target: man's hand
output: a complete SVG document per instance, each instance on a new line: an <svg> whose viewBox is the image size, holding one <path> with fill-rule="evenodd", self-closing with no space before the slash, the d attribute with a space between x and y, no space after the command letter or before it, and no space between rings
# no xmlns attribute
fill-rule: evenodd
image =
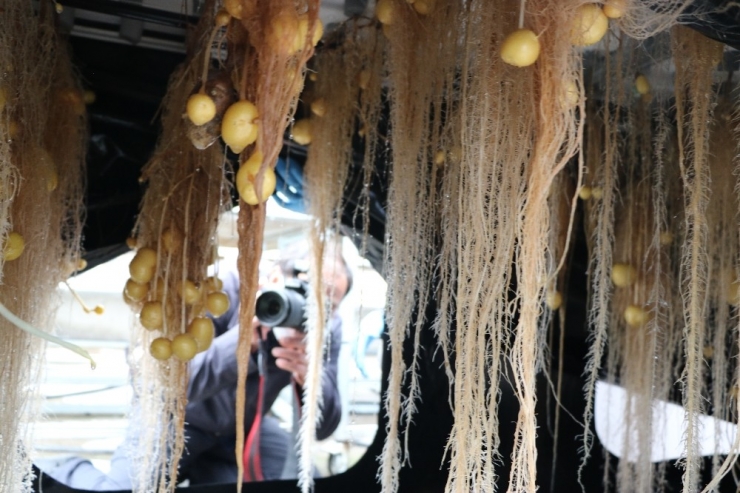
<svg viewBox="0 0 740 493"><path fill-rule="evenodd" d="M276 367L292 373L294 379L301 387L305 383L308 365L306 350L305 334L295 329L289 329L284 331L288 334L277 339L280 346L272 349L272 354L276 359Z"/></svg>

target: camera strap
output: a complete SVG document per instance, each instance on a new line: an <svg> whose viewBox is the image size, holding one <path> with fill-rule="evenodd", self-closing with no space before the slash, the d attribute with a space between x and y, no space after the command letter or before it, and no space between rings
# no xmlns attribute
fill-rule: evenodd
<svg viewBox="0 0 740 493"><path fill-rule="evenodd" d="M262 470L260 451L260 432L262 420L262 413L264 405L264 393L266 369L266 359L264 355L266 348L261 334L257 330L259 339L258 344L257 359L259 374L258 396L255 415L246 440L243 457L244 462L245 478L248 481L264 481Z"/></svg>

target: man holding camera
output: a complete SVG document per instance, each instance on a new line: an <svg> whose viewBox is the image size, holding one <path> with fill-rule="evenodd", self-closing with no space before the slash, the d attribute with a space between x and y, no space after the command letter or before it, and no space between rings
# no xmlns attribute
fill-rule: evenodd
<svg viewBox="0 0 740 493"><path fill-rule="evenodd" d="M229 296L231 304L228 312L214 321L216 336L210 348L191 361L185 422L185 450L179 464L180 480L188 479L190 484L233 483L237 478L235 455L236 402L239 280L235 271L224 274L224 290ZM291 436L279 426L278 420L267 414L283 388L291 386L299 404L307 371L305 340L302 330L294 328L282 329L278 338L276 331L262 325L255 318L252 328L259 343L254 345L248 368L245 428L249 434L246 455L245 480L252 481L297 477L291 466ZM342 336L341 321L335 310L351 287L351 272L341 255L327 261L322 277L332 301L332 314L328 329L330 345L325 361L322 385L323 398L321 423L317 426L317 439L324 439L331 435L338 425L341 415L341 404L337 384L338 362ZM44 473L71 487L89 490L118 490L131 489L131 467L128 457L128 445L125 441L112 456L110 473L106 474L94 467L89 460L79 457L68 458L44 469ZM284 281L305 274L294 266L302 258L282 260L270 281Z"/></svg>
<svg viewBox="0 0 740 493"><path fill-rule="evenodd" d="M235 349L238 334L238 280L234 272L225 275L224 288L232 302L230 310L216 321L217 336L210 349L199 355L192 361L186 415L186 449L180 464L182 474L194 484L209 482L233 482L236 478L236 466L234 462L236 385L237 371ZM286 460L292 452L290 436L280 428L276 419L267 414L282 389L291 384L299 402L308 369L304 333L296 328L281 329L279 334L260 324L255 317L252 327L255 333L253 349L248 372L245 429L260 445L246 449L247 463L245 474L248 480L264 480L295 477L295 472L286 468ZM333 313L329 324L330 336L330 347L325 361L322 388L323 397L322 418L317 428L317 439L324 439L331 435L339 423L341 415L341 404L337 384L338 363L342 337L341 320L334 311L349 289L352 277L342 257L337 257L326 264L323 277L332 300ZM301 274L293 261L282 261L280 266L281 273L286 280ZM263 370L258 369L259 350L263 352Z"/></svg>

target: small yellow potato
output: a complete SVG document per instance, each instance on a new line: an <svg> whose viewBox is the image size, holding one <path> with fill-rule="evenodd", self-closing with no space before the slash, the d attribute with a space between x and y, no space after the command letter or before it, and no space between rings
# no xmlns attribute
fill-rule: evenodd
<svg viewBox="0 0 740 493"><path fill-rule="evenodd" d="M563 299L562 295L559 291L555 290L547 291L545 303L551 310L555 310L559 309L562 304Z"/></svg>
<svg viewBox="0 0 740 493"><path fill-rule="evenodd" d="M418 14L423 15L428 15L433 9L435 4L435 0L415 0L412 5L414 9Z"/></svg>
<svg viewBox="0 0 740 493"><path fill-rule="evenodd" d="M323 37L324 32L324 28L323 23L320 18L317 17L312 40L313 46L317 45Z"/></svg>
<svg viewBox="0 0 740 493"><path fill-rule="evenodd" d="M434 159L433 160L435 165L441 165L445 163L446 157L446 152L443 150L437 150L434 155Z"/></svg>
<svg viewBox="0 0 740 493"><path fill-rule="evenodd" d="M65 271L68 275L72 275L73 273L82 271L86 269L89 263L83 258L79 258L75 261L74 259L67 259L63 262L63 266Z"/></svg>
<svg viewBox="0 0 740 493"><path fill-rule="evenodd" d="M578 194L580 199L584 200L589 200L592 196L592 188L589 186L585 185L580 188L580 189Z"/></svg>
<svg viewBox="0 0 740 493"><path fill-rule="evenodd" d="M639 95L645 95L649 94L651 90L651 86L649 81L646 76L641 74L637 76L634 82L635 89Z"/></svg>
<svg viewBox="0 0 740 493"><path fill-rule="evenodd" d="M300 39L300 49L304 49L306 39L308 35L309 25L309 20L308 15L305 14L299 17L299 22L298 27ZM324 32L323 24L320 18L317 18L315 24L314 31L311 40L311 45L316 46L323 36Z"/></svg>
<svg viewBox="0 0 740 493"><path fill-rule="evenodd" d="M124 292L125 295L132 300L137 302L142 301L145 299L149 291L148 283L147 285L146 283L142 284L138 283L132 279L128 279L125 285Z"/></svg>
<svg viewBox="0 0 740 493"><path fill-rule="evenodd" d="M396 8L393 0L378 0L376 4L375 13L378 20L384 25L392 25L395 20L397 16Z"/></svg>
<svg viewBox="0 0 740 493"><path fill-rule="evenodd" d="M145 329L152 330L162 329L164 318L163 308L161 301L152 301L144 303L144 304L141 310L139 319L141 324Z"/></svg>
<svg viewBox="0 0 740 493"><path fill-rule="evenodd" d="M54 191L58 186L58 174L55 168L51 168L47 170L46 183L47 191L50 192Z"/></svg>
<svg viewBox="0 0 740 493"><path fill-rule="evenodd" d="M316 82L318 79L318 74L315 72L310 72L308 76L309 80L313 82Z"/></svg>
<svg viewBox="0 0 740 493"><path fill-rule="evenodd" d="M43 172L47 192L52 192L57 189L58 185L58 175L55 164L50 161L45 164L41 165Z"/></svg>
<svg viewBox="0 0 740 493"><path fill-rule="evenodd" d="M673 234L669 231L664 231L660 233L659 240L661 245L664 246L668 246L672 244L674 239L674 238Z"/></svg>
<svg viewBox="0 0 740 493"><path fill-rule="evenodd" d="M223 290L223 282L220 278L213 276L206 278L203 284L205 293L210 293Z"/></svg>
<svg viewBox="0 0 740 493"><path fill-rule="evenodd" d="M714 354L714 348L711 346L705 346L703 349L703 355L705 359L712 359Z"/></svg>
<svg viewBox="0 0 740 493"><path fill-rule="evenodd" d="M572 108L578 105L580 98L578 87L574 81L568 81L563 89L563 93L561 96L561 105L565 108Z"/></svg>
<svg viewBox="0 0 740 493"><path fill-rule="evenodd" d="M207 317L197 317L188 325L187 332L195 341L199 352L205 351L210 347L214 337L214 325L212 320Z"/></svg>
<svg viewBox="0 0 740 493"><path fill-rule="evenodd" d="M189 96L186 106L186 112L188 117L193 124L197 126L203 125L213 120L217 112L214 100L206 94L197 93Z"/></svg>
<svg viewBox="0 0 740 493"><path fill-rule="evenodd" d="M313 101L310 106L311 112L317 116L322 118L326 114L327 108L326 100L324 98L320 98Z"/></svg>
<svg viewBox="0 0 740 493"><path fill-rule="evenodd" d="M215 17L214 22L217 27L223 27L227 26L230 21L232 17L228 10L224 9L220 9L217 13Z"/></svg>
<svg viewBox="0 0 740 493"><path fill-rule="evenodd" d="M136 262L132 261L129 266L129 271L131 279L138 283L143 284L149 282L153 278L155 269L151 267L145 265L140 262Z"/></svg>
<svg viewBox="0 0 740 493"><path fill-rule="evenodd" d="M603 195L603 189L600 187L592 187L591 193L593 199L598 200L602 199Z"/></svg>
<svg viewBox="0 0 740 493"><path fill-rule="evenodd" d="M208 310L213 316L217 318L221 316L228 311L230 304L229 298L225 292L219 291L217 292L213 292L208 294L206 300L206 306Z"/></svg>
<svg viewBox="0 0 740 493"><path fill-rule="evenodd" d="M196 303L200 300L202 295L200 287L190 280L185 280L178 290L178 293L183 300L187 305L192 305Z"/></svg>
<svg viewBox="0 0 740 493"><path fill-rule="evenodd" d="M153 340L150 346L150 352L151 356L158 360L163 361L169 359L172 355L172 344L170 340L164 337L160 337Z"/></svg>
<svg viewBox="0 0 740 493"><path fill-rule="evenodd" d="M608 0L603 7L603 11L606 16L611 19L618 19L624 16L627 8L627 0Z"/></svg>
<svg viewBox="0 0 740 493"><path fill-rule="evenodd" d="M98 315L102 315L105 311L104 307L101 305L96 305L93 310L94 313Z"/></svg>
<svg viewBox="0 0 740 493"><path fill-rule="evenodd" d="M260 198L257 197L257 186L256 182L263 160L263 154L259 151L255 151L251 157L241 165L237 173L236 180L237 191L244 202L250 205L256 205L267 200L271 196L275 189L276 185L276 175L271 167L266 167L262 175L262 180L260 192Z"/></svg>
<svg viewBox="0 0 740 493"><path fill-rule="evenodd" d="M604 36L608 29L608 19L601 8L595 4L586 4L579 7L572 22L571 33L571 42L577 46L587 46L592 45L600 41Z"/></svg>
<svg viewBox="0 0 740 493"><path fill-rule="evenodd" d="M132 261L135 260L141 262L145 265L153 268L156 266L157 258L157 253L154 249L145 247L138 250Z"/></svg>
<svg viewBox="0 0 740 493"><path fill-rule="evenodd" d="M270 21L265 31L265 35L268 43L273 50L284 55L292 55L303 49L305 46L308 24L308 18L305 19L305 27L301 28L301 22L297 14L291 9L284 9L277 13Z"/></svg>
<svg viewBox="0 0 740 493"><path fill-rule="evenodd" d="M77 271L77 267L75 263L73 261L69 260L65 260L62 262L62 266L65 276L68 277L72 275Z"/></svg>
<svg viewBox="0 0 740 493"><path fill-rule="evenodd" d="M82 271L86 269L88 264L85 259L80 258L76 263L71 259L65 260L62 265L62 266L67 277L72 275L77 272Z"/></svg>
<svg viewBox="0 0 740 493"><path fill-rule="evenodd" d="M245 100L241 100L231 105L224 114L221 126L221 132L223 140L231 149L234 153L240 153L249 145L255 142L257 138L258 129L258 125L256 121L259 115L257 107L252 103Z"/></svg>
<svg viewBox="0 0 740 493"><path fill-rule="evenodd" d="M192 360L198 351L198 346L196 340L191 335L186 333L177 335L172 341L172 351L175 357L181 361L186 362Z"/></svg>
<svg viewBox="0 0 740 493"><path fill-rule="evenodd" d="M50 192L54 191L58 185L58 176L55 164L50 154L44 148L38 148L33 151L34 158L37 162L42 175L45 182L47 191Z"/></svg>
<svg viewBox="0 0 740 493"><path fill-rule="evenodd" d="M635 282L637 275L636 269L630 265L625 263L616 263L612 265L611 278L614 285L621 288L627 287Z"/></svg>
<svg viewBox="0 0 740 493"><path fill-rule="evenodd" d="M309 145L312 140L311 123L310 119L300 119L295 122L292 129L292 138L297 144L302 145Z"/></svg>
<svg viewBox="0 0 740 493"><path fill-rule="evenodd" d="M13 231L9 233L7 238L3 247L3 257L5 261L10 261L15 260L21 256L25 248L25 241L22 235L17 232Z"/></svg>
<svg viewBox="0 0 740 493"><path fill-rule="evenodd" d="M141 248L133 258L129 266L130 278L141 284L147 283L153 278L156 268L156 260L157 256L156 251L150 248Z"/></svg>
<svg viewBox="0 0 740 493"><path fill-rule="evenodd" d="M243 5L241 0L224 0L223 5L224 9L233 17L237 19L242 19L243 13Z"/></svg>
<svg viewBox="0 0 740 493"><path fill-rule="evenodd" d="M642 308L638 306L634 305L630 305L625 308L623 313L623 317L628 326L635 328L643 326L647 323L649 316L648 312Z"/></svg>
<svg viewBox="0 0 740 493"><path fill-rule="evenodd" d="M532 31L527 29L518 29L507 36L504 40L501 47L501 58L506 63L518 67L524 67L529 66L535 63L539 56L540 50L540 44L536 34Z"/></svg>

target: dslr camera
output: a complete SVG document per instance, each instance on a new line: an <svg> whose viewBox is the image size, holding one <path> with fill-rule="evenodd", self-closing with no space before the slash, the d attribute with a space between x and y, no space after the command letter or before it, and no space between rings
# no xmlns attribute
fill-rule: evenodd
<svg viewBox="0 0 740 493"><path fill-rule="evenodd" d="M306 318L305 309L309 290L309 286L306 281L294 278L285 281L284 288L264 291L256 300L256 316L260 323L267 327L282 327L293 328L304 333Z"/></svg>

